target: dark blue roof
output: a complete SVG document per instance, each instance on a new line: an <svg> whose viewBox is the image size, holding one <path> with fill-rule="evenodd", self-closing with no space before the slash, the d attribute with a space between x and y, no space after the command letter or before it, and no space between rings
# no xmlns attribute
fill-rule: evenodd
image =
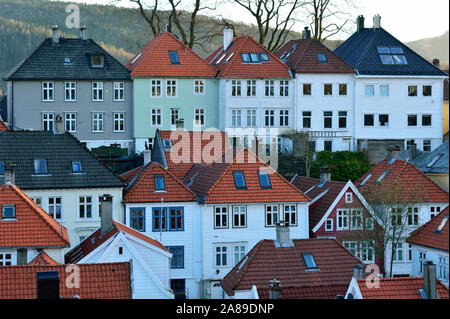
<svg viewBox="0 0 450 319"><path fill-rule="evenodd" d="M447 74L423 58L382 28L366 28L355 33L337 48L333 52L349 64L355 68L360 75L377 75L400 76L447 76ZM402 47L407 64L403 65L396 65L398 64L388 65L382 64L379 54L377 50L378 47Z"/></svg>
<svg viewBox="0 0 450 319"><path fill-rule="evenodd" d="M6 94L4 95L0 95L0 120L4 121L2 122L6 122L8 121L7 116L7 96Z"/></svg>
<svg viewBox="0 0 450 319"><path fill-rule="evenodd" d="M426 153L425 152L413 160L412 163L420 170L425 173L444 174L449 174L449 141L447 140L432 152Z"/></svg>

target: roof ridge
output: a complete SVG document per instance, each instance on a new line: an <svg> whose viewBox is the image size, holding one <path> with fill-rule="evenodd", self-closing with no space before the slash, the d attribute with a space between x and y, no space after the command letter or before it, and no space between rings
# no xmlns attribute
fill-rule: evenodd
<svg viewBox="0 0 450 319"><path fill-rule="evenodd" d="M8 80L10 78L24 65L26 61L32 57L38 50L38 49L42 47L43 45L49 38L44 38L38 46L27 56L21 61L11 70L3 77L4 80Z"/></svg>
<svg viewBox="0 0 450 319"><path fill-rule="evenodd" d="M294 67L295 68L297 68L298 65L303 58L306 53L306 52L309 48L311 46L312 40L312 39L308 39L308 42L306 46L296 63Z"/></svg>
<svg viewBox="0 0 450 319"><path fill-rule="evenodd" d="M433 218L432 218L421 226L410 233L409 237L405 240L408 242L415 236L426 227L430 224L435 221L435 219L442 215L443 216L447 216L448 214L448 210L450 206L447 206ZM447 209L447 213L446 211Z"/></svg>

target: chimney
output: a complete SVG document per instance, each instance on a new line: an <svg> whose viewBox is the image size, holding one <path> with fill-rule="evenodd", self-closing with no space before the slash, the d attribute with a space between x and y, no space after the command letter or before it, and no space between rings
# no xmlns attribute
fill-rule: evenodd
<svg viewBox="0 0 450 319"><path fill-rule="evenodd" d="M176 123L176 127L177 129L182 128L184 128L184 120L185 119L181 118L177 120Z"/></svg>
<svg viewBox="0 0 450 319"><path fill-rule="evenodd" d="M59 275L58 271L37 271L37 299L60 299L59 288L60 281L59 279Z"/></svg>
<svg viewBox="0 0 450 319"><path fill-rule="evenodd" d="M85 26L81 26L80 29L80 39L83 40L87 40L87 27Z"/></svg>
<svg viewBox="0 0 450 319"><path fill-rule="evenodd" d="M269 299L281 299L281 285L280 281L274 279L270 281L269 282Z"/></svg>
<svg viewBox="0 0 450 319"><path fill-rule="evenodd" d="M387 159L390 164L391 164L398 158L400 151L400 147L396 146L390 146L392 147L388 147L387 152Z"/></svg>
<svg viewBox="0 0 450 319"><path fill-rule="evenodd" d="M112 211L112 196L108 194L104 194L100 199L100 206L101 228L101 236L105 235L107 233L111 230L113 226Z"/></svg>
<svg viewBox="0 0 450 319"><path fill-rule="evenodd" d="M323 183L331 181L331 168L330 170L329 166L322 166L320 169L320 182Z"/></svg>
<svg viewBox="0 0 450 319"><path fill-rule="evenodd" d="M365 16L361 15L359 17L358 15L357 22L357 32L359 32L363 30L364 28L364 17Z"/></svg>
<svg viewBox="0 0 450 319"><path fill-rule="evenodd" d="M432 62L434 66L440 69L440 60L436 58L432 60Z"/></svg>
<svg viewBox="0 0 450 319"><path fill-rule="evenodd" d="M365 277L364 266L361 264L357 264L353 269L353 277L356 279L364 279Z"/></svg>
<svg viewBox="0 0 450 319"><path fill-rule="evenodd" d="M438 299L437 293L436 282L436 265L431 261L427 261L424 265L423 274L424 286L424 290L428 299Z"/></svg>
<svg viewBox="0 0 450 319"><path fill-rule="evenodd" d="M282 221L276 224L276 237L275 246L279 248L280 247L292 247L294 246L293 242L290 238L290 235L289 222L284 222Z"/></svg>
<svg viewBox="0 0 450 319"><path fill-rule="evenodd" d="M63 118L59 113L55 118L55 133L64 133Z"/></svg>
<svg viewBox="0 0 450 319"><path fill-rule="evenodd" d="M5 163L4 168L4 183L8 183L8 182L15 185L15 171L16 165L11 163Z"/></svg>
<svg viewBox="0 0 450 319"><path fill-rule="evenodd" d="M59 36L58 27L57 25L53 25L52 28L52 43L54 44L58 44L59 42Z"/></svg>
<svg viewBox="0 0 450 319"><path fill-rule="evenodd" d="M234 34L234 30L232 25L227 23L223 31L223 51L226 51L232 42L233 40Z"/></svg>
<svg viewBox="0 0 450 319"><path fill-rule="evenodd" d="M170 32L171 34L172 30L171 25L170 24L166 24L166 32Z"/></svg>
<svg viewBox="0 0 450 319"><path fill-rule="evenodd" d="M415 159L417 155L417 145L415 143L411 143L413 144L410 144L408 149L409 151L409 158L410 156L409 160L411 161Z"/></svg>
<svg viewBox="0 0 450 319"><path fill-rule="evenodd" d="M143 151L144 163L144 167L148 165L150 162L151 164L151 157L152 151L150 150L145 150Z"/></svg>
<svg viewBox="0 0 450 319"><path fill-rule="evenodd" d="M379 29L381 26L381 16L378 14L376 14L373 18L373 28L375 29Z"/></svg>
<svg viewBox="0 0 450 319"><path fill-rule="evenodd" d="M311 37L311 30L309 30L309 27L305 27L302 33L302 39L310 39Z"/></svg>

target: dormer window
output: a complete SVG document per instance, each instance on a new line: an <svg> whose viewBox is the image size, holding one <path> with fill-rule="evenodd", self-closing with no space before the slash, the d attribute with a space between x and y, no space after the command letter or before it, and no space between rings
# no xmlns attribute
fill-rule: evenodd
<svg viewBox="0 0 450 319"><path fill-rule="evenodd" d="M15 205L2 205L2 219L13 219L16 217L15 212Z"/></svg>
<svg viewBox="0 0 450 319"><path fill-rule="evenodd" d="M236 188L237 189L246 189L246 183L244 173L243 171L233 171L234 180Z"/></svg>
<svg viewBox="0 0 450 319"><path fill-rule="evenodd" d="M73 173L82 173L82 169L81 162L72 162L72 169Z"/></svg>
<svg viewBox="0 0 450 319"><path fill-rule="evenodd" d="M173 51L169 51L169 55L171 63L174 64L180 64L178 53L179 52Z"/></svg>
<svg viewBox="0 0 450 319"><path fill-rule="evenodd" d="M92 55L91 58L91 67L96 68L103 68L104 66L104 56L102 55Z"/></svg>
<svg viewBox="0 0 450 319"><path fill-rule="evenodd" d="M35 159L37 160L33 160L34 164L34 173L37 174L48 174L47 165L46 160L44 159Z"/></svg>
<svg viewBox="0 0 450 319"><path fill-rule="evenodd" d="M327 59L325 53L317 53L317 57L319 62L322 63L327 63Z"/></svg>
<svg viewBox="0 0 450 319"><path fill-rule="evenodd" d="M318 270L318 267L314 257L311 253L303 253L302 255L305 265L308 271L309 270Z"/></svg>
<svg viewBox="0 0 450 319"><path fill-rule="evenodd" d="M164 175L154 175L155 187L155 191L163 191L165 190L165 186Z"/></svg>
<svg viewBox="0 0 450 319"><path fill-rule="evenodd" d="M170 140L171 139L164 139L163 141L163 145L166 150L168 150L172 149L172 144Z"/></svg>

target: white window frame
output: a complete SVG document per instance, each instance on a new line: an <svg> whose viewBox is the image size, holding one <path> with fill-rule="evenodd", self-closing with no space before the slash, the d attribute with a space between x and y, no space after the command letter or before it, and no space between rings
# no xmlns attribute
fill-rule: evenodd
<svg viewBox="0 0 450 319"><path fill-rule="evenodd" d="M365 263L374 263L375 261L375 241L365 241L361 241L359 244L359 255L361 260ZM369 254L373 257L370 259L368 259L369 252L372 252Z"/></svg>
<svg viewBox="0 0 450 319"><path fill-rule="evenodd" d="M264 127L275 127L275 109L265 109L264 112ZM266 123L269 122L268 124ZM268 120L270 121L267 121Z"/></svg>
<svg viewBox="0 0 450 319"><path fill-rule="evenodd" d="M257 94L257 87L256 80L247 80L246 85L247 85L246 89L246 96L249 97L255 97Z"/></svg>
<svg viewBox="0 0 450 319"><path fill-rule="evenodd" d="M280 127L289 127L289 109L281 109L283 110L279 110L279 115L280 123L279 121Z"/></svg>
<svg viewBox="0 0 450 319"><path fill-rule="evenodd" d="M298 225L297 206L296 204L284 204L283 207L282 220L285 222L289 222L289 225L292 226L296 226ZM292 215L294 218L294 223L292 223ZM288 215L288 220L286 220L286 215ZM287 206L290 209L286 210ZM291 209L293 208L294 210Z"/></svg>
<svg viewBox="0 0 450 319"><path fill-rule="evenodd" d="M229 227L229 210L228 206L215 206L214 209L214 215L213 228L216 229L228 229ZM220 219L220 222L218 227L216 224L216 220L218 215ZM226 224L227 225L223 225L223 216L225 216Z"/></svg>
<svg viewBox="0 0 450 319"><path fill-rule="evenodd" d="M66 102L72 102L77 100L76 88L77 88L76 82L65 82L64 85L65 88L64 93L65 93L64 96ZM66 97L69 95L69 98Z"/></svg>
<svg viewBox="0 0 450 319"><path fill-rule="evenodd" d="M172 108L170 109L171 115L170 113L171 117L171 125L176 125L176 123L180 118L180 109L176 108Z"/></svg>
<svg viewBox="0 0 450 319"><path fill-rule="evenodd" d="M103 82L92 82L91 86L92 90L92 101L95 102L99 102L104 101L104 92L103 88L104 88Z"/></svg>
<svg viewBox="0 0 450 319"><path fill-rule="evenodd" d="M205 95L205 80L199 79L195 79L194 82L194 95Z"/></svg>
<svg viewBox="0 0 450 319"><path fill-rule="evenodd" d="M240 206L232 206L232 228L246 228L247 226L247 206L243 205L238 205ZM242 226L241 222L241 218L243 214L244 218L244 223ZM235 220L235 216L238 215L238 222L236 225ZM237 211L235 210L238 209Z"/></svg>
<svg viewBox="0 0 450 319"><path fill-rule="evenodd" d="M126 128L125 127L125 119L126 115L125 112L114 112L113 115L113 132L118 132L120 133L125 132ZM118 128L117 130L116 128L116 124Z"/></svg>
<svg viewBox="0 0 450 319"><path fill-rule="evenodd" d="M424 251L419 251L418 259L419 265L418 273L421 274L423 274L423 271L424 265L427 261L427 253Z"/></svg>
<svg viewBox="0 0 450 319"><path fill-rule="evenodd" d="M239 80L231 80L231 96L234 97L238 97L242 96L242 82Z"/></svg>
<svg viewBox="0 0 450 319"><path fill-rule="evenodd" d="M54 95L55 91L55 87L54 82L42 82L41 86L42 94L42 101L45 102L51 102L55 101L55 97ZM51 95L51 99L50 97Z"/></svg>
<svg viewBox="0 0 450 319"><path fill-rule="evenodd" d="M233 257L234 265L235 265L246 256L247 252L247 245L240 244L236 244L234 245L233 246L233 251L232 249Z"/></svg>
<svg viewBox="0 0 450 319"><path fill-rule="evenodd" d="M123 82L114 82L113 85L114 89L113 94L113 100L116 101L125 101L125 83ZM117 94L117 99L116 96L116 92Z"/></svg>
<svg viewBox="0 0 450 319"><path fill-rule="evenodd" d="M449 281L449 258L445 256L437 256L439 257L438 266L438 278L443 281Z"/></svg>
<svg viewBox="0 0 450 319"><path fill-rule="evenodd" d="M413 207L408 207L407 218L407 225L410 226L417 226L421 223L420 222L419 216L420 218L419 211L420 211L419 207L415 206ZM412 223L410 223L410 217L411 215L411 219ZM417 223L413 222L417 219Z"/></svg>
<svg viewBox="0 0 450 319"><path fill-rule="evenodd" d="M102 112L92 112L92 133L103 133L104 131L104 113Z"/></svg>
<svg viewBox="0 0 450 319"><path fill-rule="evenodd" d="M55 220L59 221L62 221L63 217L63 204L62 197L60 196L51 196L47 198L48 209L47 211L50 216L52 216ZM60 218L56 218L56 215L52 215L50 212L51 209L49 208L54 208L54 212L56 213L56 210L59 205L60 208ZM60 203L58 204L57 205L56 201L58 198L60 201ZM52 205L50 202L52 200L54 201Z"/></svg>
<svg viewBox="0 0 450 319"><path fill-rule="evenodd" d="M65 131L73 133L77 132L77 113L75 112L66 112L68 113L64 113L64 127ZM69 129L67 129L68 127L68 123L69 125Z"/></svg>
<svg viewBox="0 0 450 319"><path fill-rule="evenodd" d="M78 220L90 220L94 218L94 197L89 195L80 195L78 198ZM91 215L92 216L88 217L87 216L88 207L90 207L90 211ZM86 201L90 198L90 202ZM82 211L84 216L81 216Z"/></svg>
<svg viewBox="0 0 450 319"><path fill-rule="evenodd" d="M273 80L265 80L264 95L266 97L274 97L275 95L275 81Z"/></svg>
<svg viewBox="0 0 450 319"><path fill-rule="evenodd" d="M153 98L161 97L162 95L162 81L160 80L151 80L151 87L150 96Z"/></svg>
<svg viewBox="0 0 450 319"><path fill-rule="evenodd" d="M325 231L333 231L334 229L334 219L332 218L327 218L325 222ZM328 227L329 225L329 221L330 223L331 227Z"/></svg>
<svg viewBox="0 0 450 319"><path fill-rule="evenodd" d="M366 230L373 230L374 228L374 219L372 217L368 217L367 219L366 217L365 224Z"/></svg>
<svg viewBox="0 0 450 319"><path fill-rule="evenodd" d="M348 230L350 229L350 214L348 209L338 209L336 213L337 215L336 229L337 231ZM344 226L344 221L346 221L346 226ZM342 226L339 225L342 224Z"/></svg>
<svg viewBox="0 0 450 319"><path fill-rule="evenodd" d="M364 96L367 97L375 97L375 85L371 84L366 84L364 87ZM368 88L372 88L373 90L373 94L371 95L366 94L368 93Z"/></svg>
<svg viewBox="0 0 450 319"><path fill-rule="evenodd" d="M41 115L42 130L45 131L51 131L51 132L55 130L55 113L53 112L42 112ZM51 125L51 130L50 127L50 123ZM47 118L44 117L48 116L47 117Z"/></svg>
<svg viewBox="0 0 450 319"><path fill-rule="evenodd" d="M352 203L353 201L353 193L351 192L346 192L345 195L345 203Z"/></svg>
<svg viewBox="0 0 450 319"><path fill-rule="evenodd" d="M150 111L150 123L152 127L158 127L162 126L162 109L157 107L155 108L151 108ZM158 122L158 118L159 120L159 125Z"/></svg>
<svg viewBox="0 0 450 319"><path fill-rule="evenodd" d="M246 112L247 120L246 125L247 123L247 127L256 127L257 123L257 110L255 109L247 109Z"/></svg>
<svg viewBox="0 0 450 319"><path fill-rule="evenodd" d="M405 261L404 256L404 251L403 242L400 242L396 244L393 243L393 245L395 245L393 252L394 252L392 257L394 262L403 262ZM399 260L399 255L402 258L400 259Z"/></svg>
<svg viewBox="0 0 450 319"><path fill-rule="evenodd" d="M166 97L169 98L176 98L177 96L177 80L173 79L170 79L166 80Z"/></svg>
<svg viewBox="0 0 450 319"><path fill-rule="evenodd" d="M232 118L231 125L233 127L242 127L242 111L239 109L232 109L231 112L231 120Z"/></svg>
<svg viewBox="0 0 450 319"><path fill-rule="evenodd" d="M353 230L362 230L363 228L363 223L364 219L363 214L363 210L361 209L351 209L350 220L351 224L350 229ZM358 225L354 223L357 221L359 221Z"/></svg>
<svg viewBox="0 0 450 319"><path fill-rule="evenodd" d="M280 88L279 92L281 97L289 97L289 80L281 80L279 83L279 88Z"/></svg>
<svg viewBox="0 0 450 319"><path fill-rule="evenodd" d="M228 254L228 250L229 246L225 244L216 244L218 245L214 245L214 267L217 268L224 268L228 267L229 261ZM220 262L218 265L217 260L217 256L220 255ZM223 263L224 259L223 260L223 256L225 256L225 263ZM217 250L219 247L219 251Z"/></svg>
<svg viewBox="0 0 450 319"><path fill-rule="evenodd" d="M0 250L0 267L5 266L9 266L14 265L16 264L15 259L16 261L16 253L12 250ZM9 256L9 258L6 257Z"/></svg>
<svg viewBox="0 0 450 319"><path fill-rule="evenodd" d="M390 95L390 85L386 84L387 85L380 85L379 88L379 96L382 97L389 97ZM387 87L387 95L383 95L382 92L382 87Z"/></svg>
<svg viewBox="0 0 450 319"><path fill-rule="evenodd" d="M277 205L265 205L265 226L268 227L272 227L276 226L276 222L277 224L280 220L279 212L279 206ZM270 215L270 224L266 221L268 221L268 215ZM272 209L276 208L276 210L275 211ZM268 208L270 208L270 212L269 210Z"/></svg>
<svg viewBox="0 0 450 319"><path fill-rule="evenodd" d="M344 247L348 250L356 257L358 257L359 253L358 248L358 242L356 241L343 241L342 243Z"/></svg>
<svg viewBox="0 0 450 319"><path fill-rule="evenodd" d="M195 108L194 111L194 121L195 125L203 126L206 125L206 112L205 108Z"/></svg>

